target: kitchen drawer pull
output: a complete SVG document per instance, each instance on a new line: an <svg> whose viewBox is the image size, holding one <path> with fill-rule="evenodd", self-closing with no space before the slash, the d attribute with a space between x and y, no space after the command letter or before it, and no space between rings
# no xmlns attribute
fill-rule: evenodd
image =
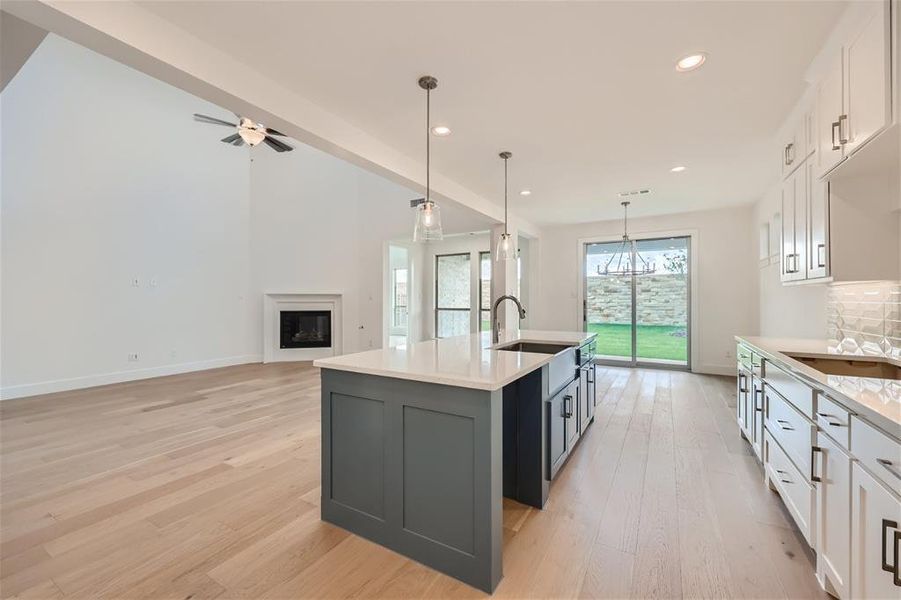
<svg viewBox="0 0 901 600"><path fill-rule="evenodd" d="M897 478L901 480L901 471L890 461L886 459L881 458L877 458L876 462L882 466L893 475Z"/></svg>
<svg viewBox="0 0 901 600"><path fill-rule="evenodd" d="M823 451L821 447L815 446L811 446L811 468L810 477L811 481L816 482L822 482L822 478L815 474L816 466L816 453Z"/></svg>
<svg viewBox="0 0 901 600"><path fill-rule="evenodd" d="M787 427L788 422L784 420L778 420L777 418L776 422L779 424L780 428L786 431L794 431L794 427Z"/></svg>
<svg viewBox="0 0 901 600"><path fill-rule="evenodd" d="M570 395L565 395L563 399L564 400L563 405L563 418L570 418L573 416L572 407L572 403L573 397Z"/></svg>
<svg viewBox="0 0 901 600"><path fill-rule="evenodd" d="M891 527L896 530L896 534L898 534L898 522L886 519L882 519L882 523L881 540L882 544L881 552L882 570L895 574L897 573L898 563L897 545L895 543L893 538L893 549L894 559L892 563L887 562L886 544L888 537L888 531Z"/></svg>
<svg viewBox="0 0 901 600"><path fill-rule="evenodd" d="M832 150L834 151L841 150L841 145L836 143L836 129L840 127L840 121L832 122L831 128Z"/></svg>
<svg viewBox="0 0 901 600"><path fill-rule="evenodd" d="M818 417L822 417L828 425L835 427L842 427L847 426L840 422L834 422L829 418L838 419L835 415L830 415L832 414L818 412L817 415Z"/></svg>

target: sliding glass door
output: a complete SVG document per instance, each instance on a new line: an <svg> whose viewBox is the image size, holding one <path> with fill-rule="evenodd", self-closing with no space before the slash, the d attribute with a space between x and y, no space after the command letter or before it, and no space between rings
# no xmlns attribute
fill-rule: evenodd
<svg viewBox="0 0 901 600"><path fill-rule="evenodd" d="M624 246L622 241L584 244L583 321L586 331L598 333L597 350L600 359L606 362L633 365L661 365L688 368L690 352L690 237L672 237L632 240ZM633 274L646 265L648 273Z"/></svg>

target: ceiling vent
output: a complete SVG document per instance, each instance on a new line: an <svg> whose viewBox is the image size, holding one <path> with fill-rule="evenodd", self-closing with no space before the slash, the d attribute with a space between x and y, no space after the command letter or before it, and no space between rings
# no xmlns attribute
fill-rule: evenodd
<svg viewBox="0 0 901 600"><path fill-rule="evenodd" d="M628 197L647 194L649 193L649 189L642 189L638 190L625 191L618 193L618 197Z"/></svg>

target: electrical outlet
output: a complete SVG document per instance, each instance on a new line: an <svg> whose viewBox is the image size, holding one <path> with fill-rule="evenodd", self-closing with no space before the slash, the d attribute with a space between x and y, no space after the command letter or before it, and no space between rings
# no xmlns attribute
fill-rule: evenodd
<svg viewBox="0 0 901 600"><path fill-rule="evenodd" d="M158 280L155 278L151 278L149 282L150 287L157 287L158 285Z"/></svg>
<svg viewBox="0 0 901 600"><path fill-rule="evenodd" d="M134 288L140 287L140 279L137 277L133 277L135 278L132 278L130 283L132 287L136 287Z"/></svg>
<svg viewBox="0 0 901 600"><path fill-rule="evenodd" d="M725 358L729 359L733 358L733 355L730 349L725 352Z"/></svg>
<svg viewBox="0 0 901 600"><path fill-rule="evenodd" d="M136 362L140 359L138 353L129 353L126 359L130 362Z"/></svg>

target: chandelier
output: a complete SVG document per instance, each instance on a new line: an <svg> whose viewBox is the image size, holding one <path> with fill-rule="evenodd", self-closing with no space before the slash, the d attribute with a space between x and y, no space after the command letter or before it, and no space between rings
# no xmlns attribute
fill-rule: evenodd
<svg viewBox="0 0 901 600"><path fill-rule="evenodd" d="M630 202L624 200L621 204L624 210L624 231L621 244L619 248L602 267L598 266L597 271L599 275L631 276L651 274L655 272L656 267L653 261L649 261L643 258L634 246L634 242L629 238L627 221Z"/></svg>

